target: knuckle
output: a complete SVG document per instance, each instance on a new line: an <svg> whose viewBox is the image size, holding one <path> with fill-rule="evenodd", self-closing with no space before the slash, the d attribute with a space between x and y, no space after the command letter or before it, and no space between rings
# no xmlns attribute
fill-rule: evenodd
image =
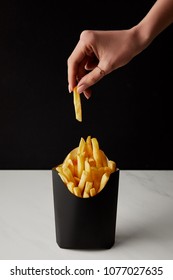
<svg viewBox="0 0 173 280"><path fill-rule="evenodd" d="M82 31L82 32L80 36L81 43L82 41L85 45L87 43L92 44L93 41L94 43L95 39L95 32L92 30L86 30Z"/></svg>
<svg viewBox="0 0 173 280"><path fill-rule="evenodd" d="M93 85L94 84L99 80L98 77L94 76L92 76L91 79L91 84Z"/></svg>

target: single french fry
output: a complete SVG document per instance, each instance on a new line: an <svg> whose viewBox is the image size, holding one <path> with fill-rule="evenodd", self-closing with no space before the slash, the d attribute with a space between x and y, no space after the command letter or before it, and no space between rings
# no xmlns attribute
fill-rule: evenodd
<svg viewBox="0 0 173 280"><path fill-rule="evenodd" d="M96 167L98 167L98 168L102 166L102 159L100 153L99 144L96 138L93 138L91 139L93 151L93 157L96 163Z"/></svg>
<svg viewBox="0 0 173 280"><path fill-rule="evenodd" d="M87 178L88 174L85 170L83 170L80 181L79 182L78 187L81 191L81 194L83 192Z"/></svg>
<svg viewBox="0 0 173 280"><path fill-rule="evenodd" d="M68 167L71 171L72 175L74 176L75 167L74 166L73 162L71 158L70 158L64 162L62 166L62 169L66 167Z"/></svg>
<svg viewBox="0 0 173 280"><path fill-rule="evenodd" d="M55 168L57 171L62 173L63 171L61 170L63 170L62 166L64 165L62 164L59 165Z"/></svg>
<svg viewBox="0 0 173 280"><path fill-rule="evenodd" d="M88 161L88 158L86 158L85 160L85 164L84 162L85 166L84 167L88 174L87 179L87 181L91 182L92 180L91 167Z"/></svg>
<svg viewBox="0 0 173 280"><path fill-rule="evenodd" d="M91 167L91 173L93 185L94 189L95 187L96 192L97 194L97 192L100 187L100 177L98 171L99 170L95 167Z"/></svg>
<svg viewBox="0 0 173 280"><path fill-rule="evenodd" d="M95 188L91 188L90 191L90 196L92 197L96 195L96 191Z"/></svg>
<svg viewBox="0 0 173 280"><path fill-rule="evenodd" d="M90 190L93 186L93 182L91 182L87 181L85 184L84 193L87 193L89 195L90 194Z"/></svg>
<svg viewBox="0 0 173 280"><path fill-rule="evenodd" d="M85 152L85 148L86 144L84 139L85 138L81 137L78 148L77 153L77 154L81 154L81 153Z"/></svg>
<svg viewBox="0 0 173 280"><path fill-rule="evenodd" d="M76 86L73 90L73 100L75 112L75 116L78 121L82 122L82 112L81 103L81 99L80 95L77 90L77 88Z"/></svg>
<svg viewBox="0 0 173 280"><path fill-rule="evenodd" d="M102 166L108 166L108 160L105 154L102 150L100 150L100 154L102 163Z"/></svg>
<svg viewBox="0 0 173 280"><path fill-rule="evenodd" d="M90 172L91 168L89 162L88 163L88 158L85 158L84 167L87 172Z"/></svg>
<svg viewBox="0 0 173 280"><path fill-rule="evenodd" d="M73 188L74 190L75 184L72 182L68 182L67 185L68 190L72 193L73 193Z"/></svg>
<svg viewBox="0 0 173 280"><path fill-rule="evenodd" d="M67 162L71 157L71 152L69 153L68 154L65 158L62 165L65 165Z"/></svg>
<svg viewBox="0 0 173 280"><path fill-rule="evenodd" d="M83 194L83 198L89 198L91 196L89 194L84 191Z"/></svg>
<svg viewBox="0 0 173 280"><path fill-rule="evenodd" d="M100 186L98 190L99 193L105 186L109 179L110 174L106 173L104 173L102 177L100 182Z"/></svg>
<svg viewBox="0 0 173 280"><path fill-rule="evenodd" d="M68 167L64 167L63 169L63 173L67 179L69 183L69 181L70 181L74 183L75 183L75 181L70 169Z"/></svg>
<svg viewBox="0 0 173 280"><path fill-rule="evenodd" d="M110 160L108 160L108 166L111 170L112 173L116 171L116 163L114 161Z"/></svg>
<svg viewBox="0 0 173 280"><path fill-rule="evenodd" d="M83 197L85 198L90 197L90 189L92 189L93 183L94 182L88 182L88 180L85 184L85 187L83 193Z"/></svg>
<svg viewBox="0 0 173 280"><path fill-rule="evenodd" d="M92 147L91 136L88 136L86 140L86 153L88 158L92 158L93 156L93 151Z"/></svg>
<svg viewBox="0 0 173 280"><path fill-rule="evenodd" d="M64 182L65 185L67 185L68 181L64 174L60 172L58 174L63 182Z"/></svg>
<svg viewBox="0 0 173 280"><path fill-rule="evenodd" d="M85 152L81 153L83 154L78 154L77 157L77 177L80 178L81 178L82 173L84 169L85 163L84 164L85 160Z"/></svg>
<svg viewBox="0 0 173 280"><path fill-rule="evenodd" d="M82 197L81 191L79 187L74 187L73 190L74 194L79 197Z"/></svg>

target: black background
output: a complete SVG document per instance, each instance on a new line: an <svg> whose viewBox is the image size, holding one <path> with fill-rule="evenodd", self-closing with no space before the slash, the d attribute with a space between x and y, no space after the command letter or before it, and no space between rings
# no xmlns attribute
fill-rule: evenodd
<svg viewBox="0 0 173 280"><path fill-rule="evenodd" d="M85 29L122 29L129 28L138 23L149 10L155 1L136 0L132 1L125 1L90 1L78 3L74 1L69 3L64 1L62 9L58 1L44 1L40 4L36 1L0 1L0 169L50 169L61 162L69 151L78 145L81 137L85 138L89 135L98 139L100 146L111 160L115 160L120 169L173 169L172 107L173 79L173 29L172 25L159 35L146 50L136 57L127 65L105 77L93 87L93 94L90 100L86 100L82 95L83 123L76 121L74 114L72 95L68 93L67 72L67 59L77 42L81 31Z"/></svg>

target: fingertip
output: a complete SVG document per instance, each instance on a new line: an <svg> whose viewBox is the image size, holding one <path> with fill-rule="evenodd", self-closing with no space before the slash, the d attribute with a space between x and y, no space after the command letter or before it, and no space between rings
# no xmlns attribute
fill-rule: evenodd
<svg viewBox="0 0 173 280"><path fill-rule="evenodd" d="M83 93L86 98L89 99L90 99L91 95L91 92L89 91L84 91Z"/></svg>
<svg viewBox="0 0 173 280"><path fill-rule="evenodd" d="M68 88L69 93L73 92L72 91L72 88L71 87L69 83Z"/></svg>

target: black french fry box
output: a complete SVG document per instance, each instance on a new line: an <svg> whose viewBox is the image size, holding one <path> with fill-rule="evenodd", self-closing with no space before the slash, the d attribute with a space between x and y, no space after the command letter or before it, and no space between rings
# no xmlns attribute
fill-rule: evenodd
<svg viewBox="0 0 173 280"><path fill-rule="evenodd" d="M53 191L55 224L56 238L56 242L60 248L71 249L110 249L114 245L115 241L116 222L117 210L119 175L119 170L118 170L111 174L107 183L103 190L94 196L89 198L80 198L71 193L61 179L55 168L52 168Z"/></svg>

